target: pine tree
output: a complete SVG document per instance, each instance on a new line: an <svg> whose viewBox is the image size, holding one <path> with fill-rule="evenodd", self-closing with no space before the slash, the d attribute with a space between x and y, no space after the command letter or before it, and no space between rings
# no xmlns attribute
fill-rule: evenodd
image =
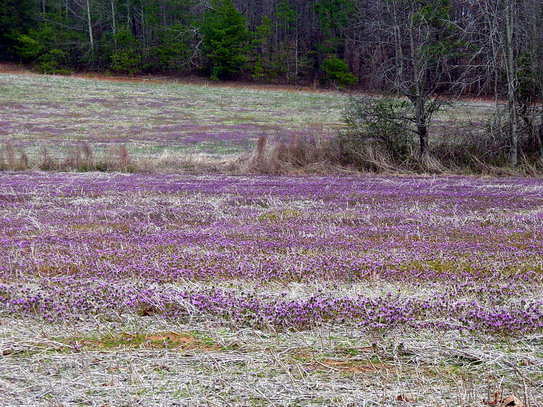
<svg viewBox="0 0 543 407"><path fill-rule="evenodd" d="M249 34L246 20L240 12L236 9L231 0L217 0L213 2L213 8L207 11L205 16L203 25L204 43L204 51L209 61L211 77L214 79L230 79L239 75L247 62L247 57Z"/></svg>
<svg viewBox="0 0 543 407"><path fill-rule="evenodd" d="M18 38L27 31L33 23L32 18L35 12L35 3L31 0L0 0L0 58L5 59L9 59L16 56L15 48L18 44Z"/></svg>

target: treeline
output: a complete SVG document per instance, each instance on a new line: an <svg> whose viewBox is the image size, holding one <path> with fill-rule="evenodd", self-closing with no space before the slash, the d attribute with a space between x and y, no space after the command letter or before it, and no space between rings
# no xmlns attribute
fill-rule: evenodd
<svg viewBox="0 0 543 407"><path fill-rule="evenodd" d="M215 0L203 1L181 0L0 0L0 57L5 60L13 60L33 64L37 69L47 73L65 72L71 70L97 70L131 74L144 73L186 74L195 73L226 79L241 77L286 82L306 81L328 77L344 84L357 82L345 62L348 32L355 5L349 0L335 0L295 1L283 0L245 1Z"/></svg>
<svg viewBox="0 0 543 407"><path fill-rule="evenodd" d="M462 75L464 91L492 93L512 75L523 75L539 82L543 37L543 2L536 0L184 0L0 0L0 59L32 63L37 69L50 73L72 70L98 70L132 74L141 73L185 74L196 73L223 78L240 77L292 83L317 80L328 80L344 86L358 82L363 87L380 89L389 86L389 79L401 70L405 75L418 75L411 68L432 75L431 66L417 67L417 57L434 58L435 64L446 62L451 82ZM534 83L519 83L521 87L532 86ZM461 70L471 67L469 75ZM447 61L441 57L447 52Z"/></svg>
<svg viewBox="0 0 543 407"><path fill-rule="evenodd" d="M442 99L468 94L492 96L505 102L503 113L493 125L506 135L509 163L516 165L520 153L529 152L543 157L543 110L539 102L543 99L543 1L536 0L0 0L0 59L28 63L43 73L61 73L76 70L97 70L128 74L149 73L205 75L215 79L243 79L306 84L319 82L333 86L357 86L402 96L404 101L358 106L358 117L351 119L355 128L359 123L365 129L377 126L385 132L403 134L406 127L418 138L420 157L425 158L429 151L429 128L433 114L440 108Z"/></svg>
<svg viewBox="0 0 543 407"><path fill-rule="evenodd" d="M542 37L543 3L538 0L231 0L0 0L0 59L31 63L46 73L61 70L96 70L129 73L198 73L232 78L240 77L290 82L328 79L344 85L356 83L369 88L384 88L392 70L417 57L411 53L444 51L443 47L456 52L454 65L479 65L480 72L472 72L469 90L473 92L491 92L496 80L502 81L508 73L504 70L496 77L494 60L503 56L506 63L508 49L525 73L533 68L534 48L541 48ZM430 41L438 40L438 45L419 49L421 35L411 37L416 29ZM416 47L398 55L399 47L409 46L409 42ZM382 63L392 63L396 66L383 71ZM454 76L459 69L451 69L450 74Z"/></svg>

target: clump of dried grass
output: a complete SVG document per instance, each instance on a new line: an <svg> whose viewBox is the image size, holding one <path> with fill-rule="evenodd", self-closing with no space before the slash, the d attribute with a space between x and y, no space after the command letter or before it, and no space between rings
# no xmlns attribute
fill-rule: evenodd
<svg viewBox="0 0 543 407"><path fill-rule="evenodd" d="M130 160L128 150L126 146L127 145L121 144L118 148L118 161L119 169L122 171L127 171L130 164Z"/></svg>
<svg viewBox="0 0 543 407"><path fill-rule="evenodd" d="M148 157L136 160L133 164L135 169L140 172L159 173L169 173L182 171L194 173L207 173L211 172L237 174L291 174L314 173L334 173L346 170L341 166L339 145L334 138L310 138L298 136L293 136L286 142L270 143L266 136L261 136L257 141L254 150L244 154L232 155L223 155L198 152L182 152L178 153L166 152L159 157Z"/></svg>
<svg viewBox="0 0 543 407"><path fill-rule="evenodd" d="M44 171L51 170L55 169L55 164L53 159L49 153L49 152L46 146L42 146L40 153L41 153L41 161L39 165L39 168Z"/></svg>
<svg viewBox="0 0 543 407"><path fill-rule="evenodd" d="M133 165L127 148L125 144L119 145L113 145L108 148L106 154L104 163L100 165L100 169L107 171L132 172L136 171Z"/></svg>
<svg viewBox="0 0 543 407"><path fill-rule="evenodd" d="M46 169L56 169L82 171L93 171L97 169L98 165L94 157L93 149L88 142L84 142L79 145L70 146L67 151L64 160L56 167L54 161L50 156L47 151L42 149L42 162L39 168Z"/></svg>
<svg viewBox="0 0 543 407"><path fill-rule="evenodd" d="M23 148L19 148L18 150L19 154L19 160L18 169L25 170L23 169L27 169L31 166L29 164L29 160L28 156Z"/></svg>
<svg viewBox="0 0 543 407"><path fill-rule="evenodd" d="M10 142L6 142L2 148L0 148L0 170L24 170L30 168L29 158L24 149L20 147L16 149Z"/></svg>
<svg viewBox="0 0 543 407"><path fill-rule="evenodd" d="M96 169L96 162L95 162L93 150L89 143L85 141L86 142L83 142L80 148L81 149L82 157L82 161L83 159L82 165L88 170L92 170Z"/></svg>
<svg viewBox="0 0 543 407"><path fill-rule="evenodd" d="M342 155L341 159L343 165L350 165L361 171L367 172L386 173L402 171L402 165L394 161L393 159L383 146L377 143L367 142L357 148L346 151L345 146L342 145Z"/></svg>
<svg viewBox="0 0 543 407"><path fill-rule="evenodd" d="M5 168L11 170L17 169L16 168L16 157L15 150L13 146L10 142L6 142L4 146L4 151L6 160L5 164Z"/></svg>
<svg viewBox="0 0 543 407"><path fill-rule="evenodd" d="M335 138L328 137L315 137L313 138L294 135L287 142L281 141L274 143L270 143L267 137L261 136L258 140L254 150L240 167L240 171L249 173L268 174L296 174L309 172L314 173L319 173L338 172L341 168L341 154L340 147Z"/></svg>
<svg viewBox="0 0 543 407"><path fill-rule="evenodd" d="M72 170L80 169L81 165L82 158L81 153L81 149L76 146L70 146L66 152L65 159L61 165L61 169Z"/></svg>
<svg viewBox="0 0 543 407"><path fill-rule="evenodd" d="M469 149L465 152L461 143L451 147L445 143L432 145L431 154L422 159L414 149L401 161L391 155L387 149L379 143L369 141L358 145L356 149L349 149L339 138L330 136L312 137L295 135L286 141L272 141L266 136L259 137L253 150L244 154L226 155L197 152L166 152L159 156L152 156L132 158L125 144L109 146L101 158L97 159L93 147L87 142L72 146L67 149L64 159L56 160L44 145L41 149L38 159L34 165L24 149L20 147L16 148L9 142L0 147L0 170L24 170L34 168L44 170L79 171L105 171L159 173L169 173L188 172L192 173L267 174L271 175L317 173L323 174L353 172L368 172L392 174L427 173L439 174L454 173L471 174L475 173L493 176L517 176L521 175L536 176L540 174L543 168L542 164L531 157L521 155L519 166L514 168L504 165L500 162L494 163Z"/></svg>
<svg viewBox="0 0 543 407"><path fill-rule="evenodd" d="M72 145L66 151L64 158L56 159L50 153L46 145L42 146L34 162L32 162L24 148L20 147L16 149L11 143L7 142L2 146L0 146L0 170L25 170L33 168L37 168L44 171L52 170L69 171L112 171L131 172L137 170L134 166L130 157L127 147L123 145L111 146L106 153L103 160L96 159L93 147L88 142L84 142L79 145Z"/></svg>
<svg viewBox="0 0 543 407"><path fill-rule="evenodd" d="M417 154L416 155L412 155L406 163L408 168L413 171L418 172L422 172L436 174L440 174L445 173L450 170L437 158L433 155L421 156Z"/></svg>

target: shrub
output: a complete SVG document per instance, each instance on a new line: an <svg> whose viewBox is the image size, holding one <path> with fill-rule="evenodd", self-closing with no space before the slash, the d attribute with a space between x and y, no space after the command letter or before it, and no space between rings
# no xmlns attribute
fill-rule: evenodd
<svg viewBox="0 0 543 407"><path fill-rule="evenodd" d="M42 43L38 39L34 38L30 35L20 35L18 41L17 52L21 59L26 62L30 61L34 61L38 58L44 47Z"/></svg>
<svg viewBox="0 0 543 407"><path fill-rule="evenodd" d="M64 50L56 49L52 49L39 57L35 66L38 71L45 74L55 74L68 75L73 73L73 71L66 68L69 55Z"/></svg>
<svg viewBox="0 0 543 407"><path fill-rule="evenodd" d="M340 135L340 141L347 161L356 163L361 152L366 149L368 144L378 145L395 161L402 161L409 157L415 146L414 134L410 128L411 124L409 117L410 107L407 101L389 98L372 99L368 98L352 98L345 115L345 121L348 126L348 130Z"/></svg>
<svg viewBox="0 0 543 407"><path fill-rule="evenodd" d="M347 63L342 59L336 57L332 57L327 59L322 63L321 68L325 75L325 79L333 82L342 87L344 87L356 84L358 82L358 78L353 75L349 70Z"/></svg>
<svg viewBox="0 0 543 407"><path fill-rule="evenodd" d="M116 52L111 55L111 69L116 72L120 73L124 73L129 75L133 75L141 71L141 57L135 50L130 49L128 50L121 50Z"/></svg>
<svg viewBox="0 0 543 407"><path fill-rule="evenodd" d="M140 72L141 70L142 59L140 54L136 50L139 45L137 41L128 30L124 29L118 32L115 36L117 45L117 49L111 56L111 63L110 68L115 72L120 73L124 73L129 75L133 75Z"/></svg>

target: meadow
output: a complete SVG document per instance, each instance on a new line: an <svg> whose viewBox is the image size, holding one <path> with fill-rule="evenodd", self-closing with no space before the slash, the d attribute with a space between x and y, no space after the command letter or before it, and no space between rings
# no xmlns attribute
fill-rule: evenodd
<svg viewBox="0 0 543 407"><path fill-rule="evenodd" d="M542 404L543 285L542 281L543 181L534 179L503 179L456 177L255 177L24 172L0 174L1 285L2 323L2 404L11 405L244 405L483 405L497 390L522 395L532 407Z"/></svg>
<svg viewBox="0 0 543 407"><path fill-rule="evenodd" d="M351 94L347 93L278 87L223 86L213 82L192 84L153 78L134 79L130 78L40 76L24 70L17 71L7 70L0 65L0 134L2 138L0 168L84 169L103 168L100 164L118 161L115 149L122 145L127 148L132 172L176 173L180 170L247 172L248 162L259 138L265 137L271 150L280 143L307 139L311 143L330 140L346 129L345 117ZM449 102L435 116L431 127L433 149L458 151L458 146L470 145L479 133L484 134L495 105L484 101ZM335 167L337 158L317 157L316 162L329 161ZM335 147L325 147L325 156L336 154ZM110 170L120 166L109 164Z"/></svg>
<svg viewBox="0 0 543 407"><path fill-rule="evenodd" d="M341 118L346 98L340 94L303 92L209 85L195 85L156 81L119 81L88 79L76 77L44 77L40 75L0 73L0 135L16 147L26 148L30 154L36 154L43 145L57 152L63 152L70 146L86 141L101 151L110 144L126 143L133 156L159 156L165 152L201 152L215 154L232 154L246 151L262 135L272 138L285 139L295 134L308 135L329 131L341 125Z"/></svg>
<svg viewBox="0 0 543 407"><path fill-rule="evenodd" d="M502 406L501 399L512 393L528 407L543 406L543 182L542 178L405 175L374 175L350 172L339 175L254 175L36 171L0 171L0 405L18 406ZM160 160L164 155L202 153L223 157L247 154L261 135L277 140L335 133L341 126L346 94L141 81L111 81L5 73L0 74L0 130L4 141L38 159L43 145L53 154L65 154L70 147L88 141L98 154L112 145L126 145L133 159ZM483 120L488 104L473 102L437 118L448 129L453 121Z"/></svg>

